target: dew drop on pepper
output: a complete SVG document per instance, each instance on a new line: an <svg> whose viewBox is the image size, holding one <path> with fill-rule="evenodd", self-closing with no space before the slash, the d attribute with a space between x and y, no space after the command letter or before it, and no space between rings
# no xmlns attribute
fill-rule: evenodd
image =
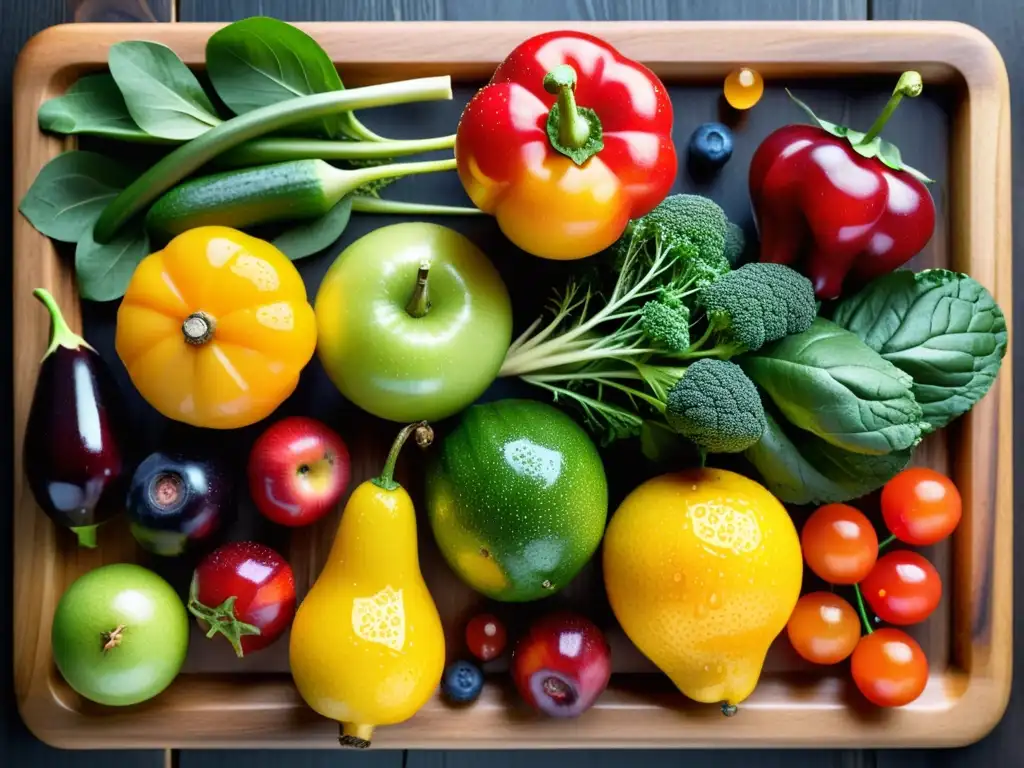
<svg viewBox="0 0 1024 768"><path fill-rule="evenodd" d="M728 73L724 83L724 96L729 105L738 110L745 110L751 108L761 99L764 89L763 79L757 71L749 68L741 68Z"/></svg>

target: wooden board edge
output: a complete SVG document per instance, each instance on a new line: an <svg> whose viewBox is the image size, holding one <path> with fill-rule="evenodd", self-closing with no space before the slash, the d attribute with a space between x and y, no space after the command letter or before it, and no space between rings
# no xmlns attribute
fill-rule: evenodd
<svg viewBox="0 0 1024 768"><path fill-rule="evenodd" d="M984 701L974 701L969 689L960 702L972 703L973 708L966 712L958 712L961 706L956 705L942 716L952 726L952 730L938 736L943 746L958 746L981 738L1000 719L1009 696L1009 675L1012 658L1012 644L1010 619L994 621L989 671L996 673L989 681L995 681L995 690L989 683L981 687L987 692ZM909 34L911 27L946 27L946 32L962 42L966 49L957 49L953 51L960 64L952 65L962 73L969 89L988 86L1005 92L1000 100L1005 107L1005 119L1000 121L1000 162L1009 160L1009 139L1008 89L1005 66L992 42L968 25L947 22L901 22L891 25ZM50 85L59 80L64 69L77 66L78 62L64 60L61 56L75 53L67 44L83 38L78 35L91 25L61 25L40 33L21 51L15 76L15 104L19 90L30 90L38 84ZM31 251L49 254L46 258L30 261L31 267L25 265L26 259L15 258L15 287L22 283L25 276L40 278L37 284L49 287L63 304L73 328L80 323L77 297L69 277L53 271L57 253L47 239L34 231L15 210L15 253ZM1008 534L1012 527L1012 467L1001 449L998 472L995 565L992 599L994 604L1008 605L1012 594L1012 538ZM27 679L18 673L18 660L26 658L18 650L18 634L16 630L15 657L16 679L19 683L19 709L23 698L20 694L45 688L52 705L36 709L22 710L27 724L45 743L61 747L81 746L78 740L48 739L45 725L54 715L66 717L68 710L59 700L49 683L49 660L32 658L32 672ZM995 292L1009 319L1012 294L1010 280L1009 173L1002 174L998 202L999 211L1005 210L1004 226L999 225ZM779 27L840 27L844 35L848 26L860 22L683 22L686 27L716 27L718 31L724 31L723 26L737 25L744 28L763 25ZM39 324L27 319L36 307L29 296L20 303L16 295L14 301L16 356L19 348L19 318L23 319L22 325L36 327L29 344L41 353L46 343L39 331ZM57 139L39 138L39 143L47 152L25 157L15 151L15 175L22 166L37 167L59 150L60 143ZM1008 352L1000 379L998 397L1000 415L1012 414L1011 356ZM665 742L647 740L650 746L677 746L693 747L722 745L722 740L710 741ZM119 39L131 39L138 36L140 26L153 33L153 28L165 26L152 24L118 25L118 27L136 27L134 31L122 28L117 30ZM608 25L623 28L623 34L644 27L643 23L596 23L589 25L573 24L574 29L594 25L599 32ZM47 53L43 67L34 66L35 48L46 48L56 44L60 53L54 57ZM559 738L556 742L538 741L529 743L531 747L579 747L584 743ZM20 484L20 442L24 427L16 422L15 436L16 466L16 489ZM444 746L451 747L451 742L440 746L437 741L410 739L399 745L385 741L386 747ZM24 553L16 529L15 538L16 551L15 565L16 574L23 571L23 563L19 558L19 549L31 562L32 552ZM1006 437L1012 426L1012 418L1000 423L1000 446L1005 442L1012 448L1012 437ZM736 746L811 746L810 742L742 743ZM131 736L131 746L167 746L166 740L158 742L137 741L144 734L138 733ZM50 528L32 520L33 536L47 537ZM319 28L338 28L336 24L314 23L302 26L315 34ZM23 397L25 388L16 371L15 398ZM295 747L296 741L269 742L266 746ZM963 718L971 713L972 730L964 732ZM634 748L649 745L625 741L618 746ZM198 742L188 741L172 744L177 747L199 746ZM26 522L15 509L16 526L25 527ZM522 23L528 30L537 31L544 24ZM210 31L223 25L216 24L190 25L184 27L208 27ZM524 746L495 742L486 742L486 746ZM935 741L921 741L918 745L939 746ZM23 192L15 187L15 205ZM87 746L110 747L108 743ZM821 30L830 34L841 30ZM102 59L86 63L102 64ZM235 741L221 746L236 746ZM546 26L556 28L564 25L554 24ZM890 745L882 740L877 746ZM111 26L102 25L106 33ZM491 24L466 22L460 24ZM957 711L955 718L948 714ZM995 86L988 76L995 78ZM909 746L904 742L897 742L902 746ZM210 744L204 738L201 744ZM72 37L65 36L74 30ZM585 743L591 743L589 736Z"/></svg>

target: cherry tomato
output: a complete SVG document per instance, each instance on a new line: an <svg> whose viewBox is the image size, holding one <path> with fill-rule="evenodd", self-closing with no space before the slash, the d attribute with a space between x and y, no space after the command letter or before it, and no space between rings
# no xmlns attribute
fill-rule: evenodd
<svg viewBox="0 0 1024 768"><path fill-rule="evenodd" d="M504 625L495 616L488 614L479 614L469 621L466 627L466 640L468 648L472 654L482 661L489 661L499 656L505 648L507 639Z"/></svg>
<svg viewBox="0 0 1024 768"><path fill-rule="evenodd" d="M863 579L874 565L878 555L878 539L873 527L865 515L853 507L842 504L828 504L817 509L806 522L801 532L801 543L805 562L817 576L832 584L853 584Z"/></svg>
<svg viewBox="0 0 1024 768"><path fill-rule="evenodd" d="M255 541L229 543L213 551L199 565L193 574L188 608L211 638L217 633L224 634L239 656L265 648L283 634L294 617L296 601L294 579L291 567L275 550Z"/></svg>
<svg viewBox="0 0 1024 768"><path fill-rule="evenodd" d="M905 625L918 623L925 620L936 608L942 595L941 579L936 569L926 558L916 552L899 550L883 555L860 585L864 598L878 617L891 624Z"/></svg>
<svg viewBox="0 0 1024 768"><path fill-rule="evenodd" d="M851 661L851 673L858 688L866 698L877 706L888 707L904 706L918 698L926 686L929 670L927 658L918 643L902 630L891 628L883 628L861 638L853 653Z"/></svg>
<svg viewBox="0 0 1024 768"><path fill-rule="evenodd" d="M933 544L949 536L959 523L962 515L962 500L959 491L947 476L928 468L910 468L899 473L883 487L881 498L881 509L886 526L899 540L914 546L925 546Z"/></svg>
<svg viewBox="0 0 1024 768"><path fill-rule="evenodd" d="M845 599L834 594L822 591L803 595L797 602L787 624L787 633L793 647L802 658L817 664L835 664L847 658L855 650L861 635L860 622L855 610Z"/></svg>

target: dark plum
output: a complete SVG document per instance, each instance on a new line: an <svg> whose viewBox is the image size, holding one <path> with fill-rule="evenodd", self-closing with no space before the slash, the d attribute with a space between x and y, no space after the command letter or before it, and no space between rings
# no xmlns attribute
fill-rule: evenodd
<svg viewBox="0 0 1024 768"><path fill-rule="evenodd" d="M204 549L215 542L222 531L235 519L235 494L229 468L215 457L192 457L177 453L154 452L144 459L134 473L127 496L127 513L133 535L141 546L148 551L161 556L175 556Z"/></svg>
<svg viewBox="0 0 1024 768"><path fill-rule="evenodd" d="M51 321L51 340L40 365L23 441L23 463L29 486L38 504L54 522L73 531L81 546L96 547L96 527L123 511L130 470L127 446L127 417L123 407L123 398L107 365L93 348L80 336L71 331L52 295L41 287L32 293L49 310Z"/></svg>

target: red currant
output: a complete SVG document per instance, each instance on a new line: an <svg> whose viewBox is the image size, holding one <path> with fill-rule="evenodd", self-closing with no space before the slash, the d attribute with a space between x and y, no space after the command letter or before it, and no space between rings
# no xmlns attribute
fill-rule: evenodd
<svg viewBox="0 0 1024 768"><path fill-rule="evenodd" d="M466 628L466 641L469 651L480 660L489 661L500 656L505 648L507 639L504 625L494 616L490 614L479 614L469 621Z"/></svg>

